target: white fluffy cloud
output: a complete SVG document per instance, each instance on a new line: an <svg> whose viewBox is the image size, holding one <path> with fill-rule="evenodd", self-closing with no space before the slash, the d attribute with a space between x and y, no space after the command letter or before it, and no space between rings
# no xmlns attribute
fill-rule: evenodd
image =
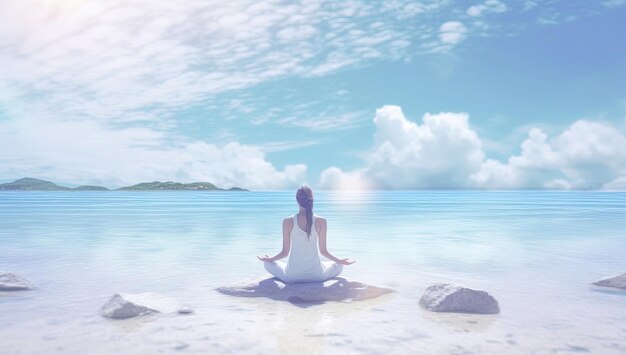
<svg viewBox="0 0 626 355"><path fill-rule="evenodd" d="M41 177L59 182L82 184L101 184L112 187L159 179L189 182L194 181L208 181L222 187L238 186L253 189L282 189L298 186L305 178L307 167L302 164L288 165L282 171L276 168L265 158L265 150L260 147L240 144L235 142L219 145L179 137L173 141L161 132L144 128L111 129L95 122L59 121L54 122L22 120L18 122L5 122L0 124L0 176L11 177L20 177L24 176Z"/></svg>
<svg viewBox="0 0 626 355"><path fill-rule="evenodd" d="M471 177L477 186L493 188L539 188L596 189L605 187L616 188L619 184L619 178L626 175L626 136L611 125L595 121L579 120L574 123L566 130L552 139L548 138L547 134L536 128L530 130L528 138L522 143L520 155L510 157L505 164L491 159L485 161L480 171Z"/></svg>
<svg viewBox="0 0 626 355"><path fill-rule="evenodd" d="M366 164L361 168L346 172L334 166L322 172L320 182L321 188L334 189L390 188L395 189L426 188L479 188L496 189L537 188L560 189L620 189L626 186L626 135L610 125L600 122L580 120L558 135L551 139L538 128L530 129L528 138L522 143L520 155L510 157L506 163L486 158L479 137L469 125L468 114L462 113L424 114L421 124L409 121L398 106L385 106L377 110L374 120L376 129L373 148L364 154Z"/></svg>
<svg viewBox="0 0 626 355"><path fill-rule="evenodd" d="M496 0L486 0L484 3L472 6L468 8L466 12L470 16L477 17L489 12L493 12L498 13L505 12L507 9L506 5L500 1Z"/></svg>
<svg viewBox="0 0 626 355"><path fill-rule="evenodd" d="M324 171L321 176L320 185L324 188L350 188L354 181L355 188L367 187L400 189L405 188L426 188L467 187L469 181L466 176L480 169L484 156L477 134L469 126L467 113L445 113L424 115L422 124L417 124L406 119L400 107L396 106L384 106L376 111L374 121L376 128L374 147L366 155L366 167L353 171L345 172L335 167Z"/></svg>

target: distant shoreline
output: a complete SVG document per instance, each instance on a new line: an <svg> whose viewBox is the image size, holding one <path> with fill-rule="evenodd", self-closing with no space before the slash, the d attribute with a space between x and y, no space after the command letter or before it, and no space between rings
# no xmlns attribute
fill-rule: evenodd
<svg viewBox="0 0 626 355"><path fill-rule="evenodd" d="M0 184L0 191L224 191L228 192L237 191L249 191L249 190L237 187L227 188L229 189L220 188L209 182L202 182L184 183L168 181L164 182L157 181L149 182L144 182L137 184L114 189L110 189L104 186L88 185L83 185L73 188L58 185L50 181L26 177L11 182Z"/></svg>

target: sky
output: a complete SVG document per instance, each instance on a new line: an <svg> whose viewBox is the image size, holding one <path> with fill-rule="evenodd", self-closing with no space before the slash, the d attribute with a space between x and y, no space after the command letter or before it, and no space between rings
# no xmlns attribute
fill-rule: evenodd
<svg viewBox="0 0 626 355"><path fill-rule="evenodd" d="M208 181L223 187L237 186L258 190L284 190L307 184L320 189L626 189L626 20L626 0L462 1L440 0L329 1L71 0L0 0L0 182L27 176L73 185L96 184L114 188L146 181Z"/></svg>

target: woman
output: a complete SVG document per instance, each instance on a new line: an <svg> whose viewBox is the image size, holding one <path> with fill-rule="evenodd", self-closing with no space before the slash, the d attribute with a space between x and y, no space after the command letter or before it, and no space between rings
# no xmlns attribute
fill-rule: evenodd
<svg viewBox="0 0 626 355"><path fill-rule="evenodd" d="M343 265L349 265L355 262L348 259L339 259L328 252L326 242L327 220L313 214L313 192L306 184L297 190L296 197L299 207L299 212L292 217L284 218L283 223L283 242L282 251L273 257L258 257L264 264L265 268L269 273L285 282L322 282L337 276L343 271ZM319 253L331 261L320 261ZM287 263L275 261L289 256Z"/></svg>

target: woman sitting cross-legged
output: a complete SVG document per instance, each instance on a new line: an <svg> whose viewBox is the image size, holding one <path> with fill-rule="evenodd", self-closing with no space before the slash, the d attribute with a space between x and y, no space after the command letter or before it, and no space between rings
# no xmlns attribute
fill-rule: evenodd
<svg viewBox="0 0 626 355"><path fill-rule="evenodd" d="M269 273L287 283L302 282L322 282L337 276L343 271L343 265L349 265L355 262L348 259L339 259L328 252L326 243L327 221L323 218L313 214L313 192L308 186L302 186L297 190L296 199L299 205L299 212L293 216L283 219L283 244L282 251L273 257L258 257L264 264L265 268ZM331 261L320 261L320 254L329 259ZM287 262L277 261L288 256Z"/></svg>

